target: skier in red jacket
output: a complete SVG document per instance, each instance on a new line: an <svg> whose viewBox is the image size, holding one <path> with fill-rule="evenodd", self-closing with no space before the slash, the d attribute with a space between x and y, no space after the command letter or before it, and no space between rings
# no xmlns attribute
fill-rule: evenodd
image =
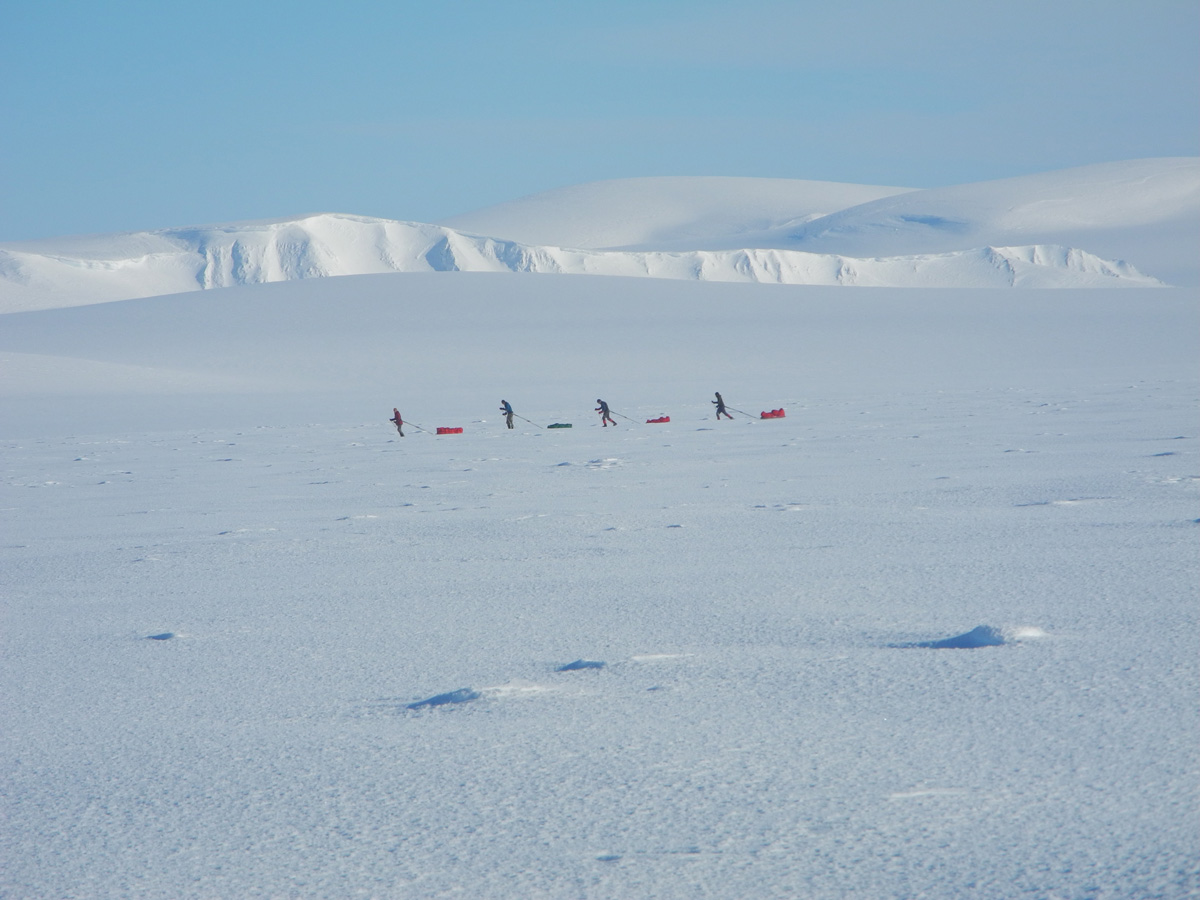
<svg viewBox="0 0 1200 900"><path fill-rule="evenodd" d="M401 415L396 407L393 409L394 415L390 420L395 424L399 433L399 436L403 437L404 436L402 428L403 422Z"/></svg>

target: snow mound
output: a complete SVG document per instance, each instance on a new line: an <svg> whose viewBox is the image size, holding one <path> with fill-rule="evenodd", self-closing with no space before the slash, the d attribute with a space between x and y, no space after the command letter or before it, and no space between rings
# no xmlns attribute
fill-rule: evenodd
<svg viewBox="0 0 1200 900"><path fill-rule="evenodd" d="M434 696L421 701L408 704L406 708L410 710L417 710L449 705L466 703L481 698L481 693L470 688L462 688Z"/></svg>
<svg viewBox="0 0 1200 900"><path fill-rule="evenodd" d="M554 670L557 672L563 672L576 671L588 669L599 669L604 668L606 664L602 661L578 659L577 660L559 667Z"/></svg>
<svg viewBox="0 0 1200 900"><path fill-rule="evenodd" d="M938 649L970 649L1018 643L1047 636L1042 629L1031 626L1024 626L1012 628L1002 628L986 625L980 625L966 633L940 640L913 644L908 646Z"/></svg>

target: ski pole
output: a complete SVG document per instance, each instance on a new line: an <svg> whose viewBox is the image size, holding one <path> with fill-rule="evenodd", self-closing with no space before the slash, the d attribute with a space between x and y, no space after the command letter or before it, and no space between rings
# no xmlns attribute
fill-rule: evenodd
<svg viewBox="0 0 1200 900"><path fill-rule="evenodd" d="M425 429L413 422L407 420L403 420L403 425L411 427L423 433L429 433ZM394 420L390 420L394 425Z"/></svg>

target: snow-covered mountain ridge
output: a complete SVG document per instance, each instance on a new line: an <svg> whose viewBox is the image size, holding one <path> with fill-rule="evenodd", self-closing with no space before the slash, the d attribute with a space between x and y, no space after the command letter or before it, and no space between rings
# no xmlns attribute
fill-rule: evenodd
<svg viewBox="0 0 1200 900"><path fill-rule="evenodd" d="M1083 251L1052 246L1005 247L885 258L861 258L778 249L661 252L585 250L528 245L458 232L442 226L322 213L302 219L137 233L53 248L58 252L0 249L0 308L9 311L59 307L242 285L359 274L457 271L610 275L759 283L880 286L1001 287L1148 286L1160 283L1123 263L1106 261Z"/></svg>
<svg viewBox="0 0 1200 900"><path fill-rule="evenodd" d="M758 283L914 287L1139 287L1200 281L1193 239L1200 235L1200 159L1135 161L928 191L769 179L703 178L627 179L555 191L459 217L452 222L491 228L488 234L458 227L331 213L294 218L0 244L0 312L30 311L249 284L360 274L463 271L468 272L586 274ZM634 242L622 247L576 246L610 241ZM539 236L533 244L513 236Z"/></svg>
<svg viewBox="0 0 1200 900"><path fill-rule="evenodd" d="M775 178L670 176L615 179L556 188L437 222L459 231L487 235L526 244L605 250L733 249L764 246L747 237L770 229L795 227L837 211L913 190L906 188Z"/></svg>

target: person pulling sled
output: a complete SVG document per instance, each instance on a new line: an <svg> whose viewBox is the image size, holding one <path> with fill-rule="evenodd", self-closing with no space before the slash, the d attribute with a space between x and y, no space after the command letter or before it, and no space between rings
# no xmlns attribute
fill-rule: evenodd
<svg viewBox="0 0 1200 900"><path fill-rule="evenodd" d="M514 427L513 416L514 418L514 412L510 404L507 400L502 400L500 410L505 413L506 419L506 424L508 429L513 429Z"/></svg>
<svg viewBox="0 0 1200 900"><path fill-rule="evenodd" d="M389 421L394 423L398 431L400 437L405 436L402 429L403 423L402 417L397 408L393 408L394 415Z"/></svg>
<svg viewBox="0 0 1200 900"><path fill-rule="evenodd" d="M607 427L610 422L614 427L617 424L611 416L608 404L601 399L597 399L598 406L595 411L601 413L602 427Z"/></svg>
<svg viewBox="0 0 1200 900"><path fill-rule="evenodd" d="M716 405L716 417L718 422L723 414L728 418L732 420L732 416L727 412L724 400L719 392L715 392L716 399L710 402Z"/></svg>

